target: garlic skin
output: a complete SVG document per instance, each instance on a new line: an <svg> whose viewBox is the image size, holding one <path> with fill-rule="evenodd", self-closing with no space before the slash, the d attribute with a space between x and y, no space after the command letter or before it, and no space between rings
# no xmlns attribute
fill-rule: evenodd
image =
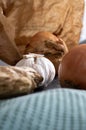
<svg viewBox="0 0 86 130"><path fill-rule="evenodd" d="M23 59L22 59L15 65L21 67L23 66L30 67L34 69L36 70L34 71L36 71L43 77L43 81L41 82L39 86L43 86L47 87L49 83L50 84L51 83L55 76L55 72L56 74L55 69L55 68L52 62L48 59L44 57L44 55L32 53L27 54L29 55L23 55Z"/></svg>

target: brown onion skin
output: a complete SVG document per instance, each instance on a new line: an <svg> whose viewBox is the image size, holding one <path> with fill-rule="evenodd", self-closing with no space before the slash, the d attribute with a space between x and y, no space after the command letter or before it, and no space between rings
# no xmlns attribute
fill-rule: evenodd
<svg viewBox="0 0 86 130"><path fill-rule="evenodd" d="M69 88L82 89L86 90L86 44L81 44L77 46L69 51L63 58L60 64L58 71L58 78L62 87L65 88Z"/></svg>
<svg viewBox="0 0 86 130"><path fill-rule="evenodd" d="M32 36L32 38L30 38L30 40L26 47L25 52L25 54L27 54L31 52L32 53L42 54L51 61L54 65L56 70L56 74L58 74L58 68L59 64L62 59L62 58L68 51L68 49L64 41L60 38L51 33L51 32L50 32L43 31L39 32Z"/></svg>

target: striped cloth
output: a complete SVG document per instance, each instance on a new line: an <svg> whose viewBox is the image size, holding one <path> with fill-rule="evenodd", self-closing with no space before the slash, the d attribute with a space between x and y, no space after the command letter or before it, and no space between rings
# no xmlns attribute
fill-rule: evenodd
<svg viewBox="0 0 86 130"><path fill-rule="evenodd" d="M4 100L0 100L0 130L86 130L86 92L84 91L68 89L64 89L58 88L60 89L54 89L48 90L38 93L28 95L10 99Z"/></svg>

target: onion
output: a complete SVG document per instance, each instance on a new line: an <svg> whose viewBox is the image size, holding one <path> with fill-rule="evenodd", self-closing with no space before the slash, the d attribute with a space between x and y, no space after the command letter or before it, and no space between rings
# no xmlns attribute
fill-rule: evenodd
<svg viewBox="0 0 86 130"><path fill-rule="evenodd" d="M68 51L67 47L65 43L61 38L57 37L53 34L49 32L39 32L35 34L30 40L30 41L26 47L25 52L25 54L31 53L42 54L47 58L54 64L56 71L57 72L58 72L58 68L59 64L62 59L62 58Z"/></svg>
<svg viewBox="0 0 86 130"><path fill-rule="evenodd" d="M86 89L86 44L82 44L80 45L79 45L69 51L63 58L59 66L58 72L58 76L60 83L62 87L70 88L81 89Z"/></svg>

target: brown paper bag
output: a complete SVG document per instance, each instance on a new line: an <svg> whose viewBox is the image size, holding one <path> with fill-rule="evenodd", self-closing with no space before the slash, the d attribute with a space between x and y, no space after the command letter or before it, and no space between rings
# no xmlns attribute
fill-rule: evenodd
<svg viewBox="0 0 86 130"><path fill-rule="evenodd" d="M82 24L82 19L84 8L84 1L82 0L63 0L65 1L57 0L36 0L38 1L32 0L9 0L11 1L5 0L1 0L0 5L2 8L4 14L7 18L12 24L14 28L15 34L15 38L14 36L15 42L16 44L22 54L24 53L24 49L27 44L28 43L31 36L40 31L48 31L58 36L59 35L66 43L69 49L71 49L73 46L78 44L81 30Z"/></svg>
<svg viewBox="0 0 86 130"><path fill-rule="evenodd" d="M77 1L79 0L72 0L74 1L70 0L70 11L69 11L65 20L63 29L60 35L60 36L66 43L69 49L70 49L79 43L80 35L81 31L83 24L82 26L82 21L84 9L84 1L82 0Z"/></svg>
<svg viewBox="0 0 86 130"><path fill-rule="evenodd" d="M13 26L11 26L10 21L8 21L6 17L1 13L3 12L0 12L0 59L4 61L9 64L13 65L17 64L15 63L20 60L22 56L20 54L17 47L16 46L14 40Z"/></svg>

